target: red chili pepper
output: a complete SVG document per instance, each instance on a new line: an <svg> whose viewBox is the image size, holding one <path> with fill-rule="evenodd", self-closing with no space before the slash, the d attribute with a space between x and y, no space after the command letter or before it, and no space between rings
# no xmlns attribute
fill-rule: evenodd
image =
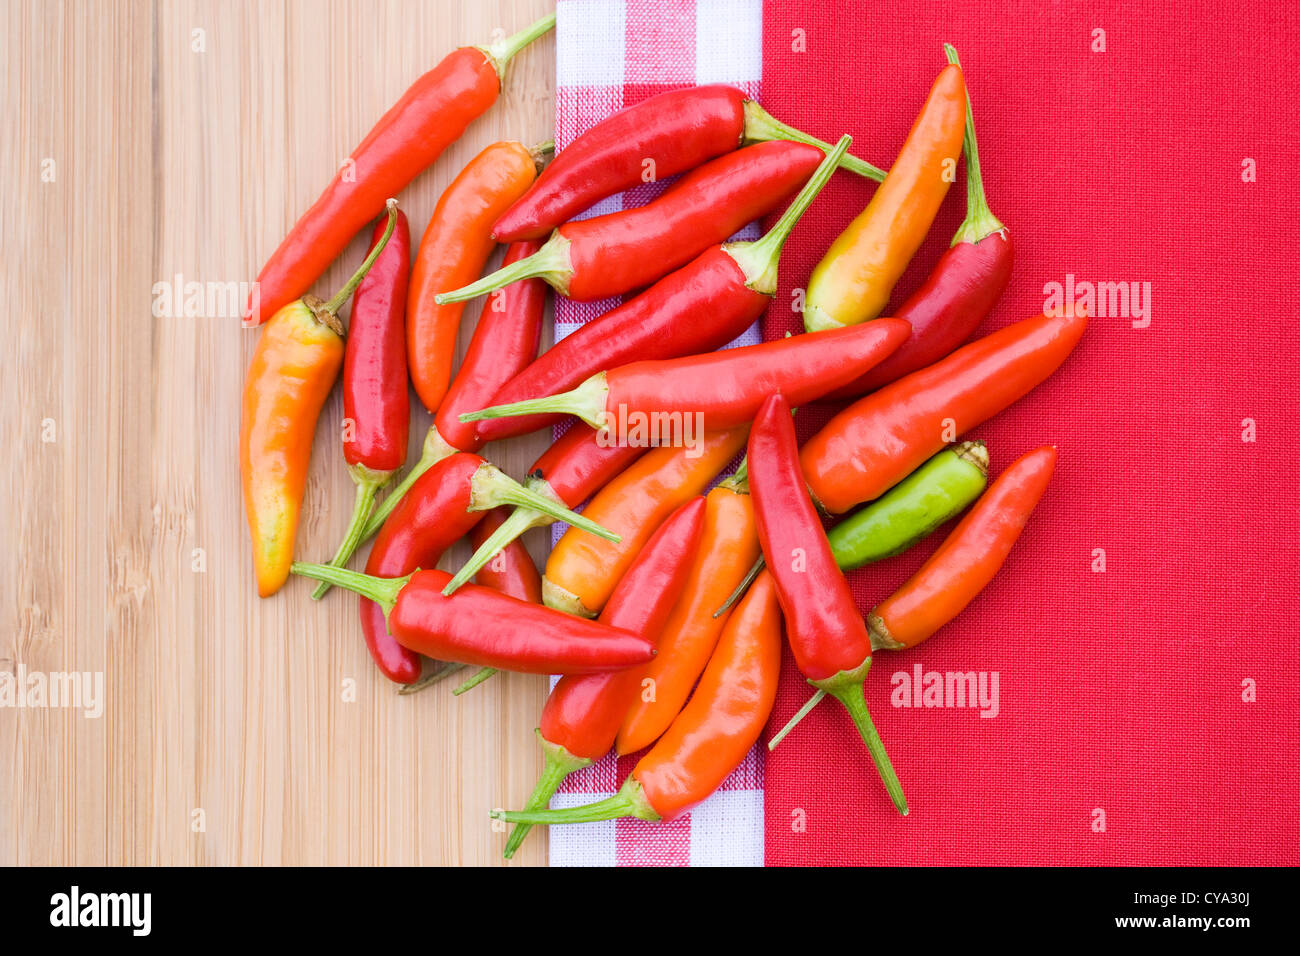
<svg viewBox="0 0 1300 956"><path fill-rule="evenodd" d="M435 659L528 673L555 674L585 674L624 669L648 661L654 654L654 647L644 638L599 622L580 620L537 604L530 604L478 585L466 585L450 598L440 594L450 576L438 570L423 570L401 578L379 578L327 565L295 563L291 569L297 574L350 589L384 607L391 632L402 646Z"/></svg>
<svg viewBox="0 0 1300 956"><path fill-rule="evenodd" d="M1013 244L1009 231L990 211L983 186L973 119L968 94L964 145L967 177L967 215L955 236L951 247L943 254L925 282L893 315L911 323L912 336L894 353L855 382L826 397L833 399L854 399L939 360L966 341L992 309L1009 281L1013 258ZM950 61L956 63L956 51L947 46Z"/></svg>
<svg viewBox="0 0 1300 956"><path fill-rule="evenodd" d="M366 566L367 574L388 578L399 577L436 564L445 551L478 523L486 511L505 504L527 504L557 516L574 514L555 502L522 487L475 454L458 453L440 461L422 475L383 526L373 545ZM398 645L386 628L383 615L377 604L361 599L361 623L368 649L386 676L399 683L409 683L419 678L420 662L416 656ZM581 519L594 529L600 527Z"/></svg>
<svg viewBox="0 0 1300 956"><path fill-rule="evenodd" d="M400 209L392 236L355 293L346 342L343 375L344 426L343 449L356 490L354 510L342 542L330 563L343 564L356 548L373 507L376 493L405 462L409 428L409 406L405 348L405 308L410 256L409 226ZM376 224L370 249L379 244L386 228L386 218ZM311 596L319 600L329 588L321 584Z"/></svg>
<svg viewBox="0 0 1300 956"><path fill-rule="evenodd" d="M947 444L1015 402L1048 377L1062 364L1082 336L1088 320L1079 307L1056 316L1041 316L1015 323L966 345L938 363L911 374L871 394L840 412L803 446L801 459L808 487L820 506L833 515L842 513L889 490Z"/></svg>
<svg viewBox="0 0 1300 956"><path fill-rule="evenodd" d="M985 588L1002 566L1052 477L1057 457L1056 446L1047 446L1031 451L1009 465L920 569L892 595L878 604L867 617L873 648L901 649L918 645L954 618Z"/></svg>
<svg viewBox="0 0 1300 956"><path fill-rule="evenodd" d="M554 13L513 36L488 47L467 47L454 50L436 67L423 75L375 125L310 209L299 220L261 270L244 313L245 324L256 324L305 292L346 247L358 231L383 210L387 198L395 195L463 133L466 127L496 101L508 62L522 49L554 26Z"/></svg>
<svg viewBox="0 0 1300 956"><path fill-rule="evenodd" d="M565 777L609 753L623 720L637 696L639 672L631 669L614 673L562 678L553 688L543 709L537 734L543 750L544 766L540 780L525 806L526 810L545 808ZM703 497L696 497L680 507L653 535L619 583L599 619L602 623L638 634L655 644L684 585L703 529L705 504ZM519 824L509 838L504 855L510 859L532 827Z"/></svg>
<svg viewBox="0 0 1300 956"><path fill-rule="evenodd" d="M542 603L542 587L541 576L527 548L520 541L513 541L475 574L475 583L492 588L517 599L533 603ZM471 545L477 549L503 524L512 512L511 508L499 507L486 513L470 532Z"/></svg>
<svg viewBox="0 0 1300 956"><path fill-rule="evenodd" d="M637 362L594 375L570 392L486 409L460 417L466 422L512 415L543 413L573 414L597 428L617 430L628 416L702 415L705 429L718 430L752 420L766 396L779 391L794 405L803 405L856 378L889 354L909 335L910 327L900 319L884 318L869 323L706 354L666 360Z"/></svg>
<svg viewBox="0 0 1300 956"><path fill-rule="evenodd" d="M602 199L637 185L649 178L661 179L696 167L713 158L735 150L744 143L768 140L792 140L830 151L831 146L777 121L735 87L711 85L665 92L619 112L584 132L560 153L530 191L497 220L492 232L500 242L542 237ZM847 170L876 181L884 179L884 172L848 154L839 163Z"/></svg>
<svg viewBox="0 0 1300 956"><path fill-rule="evenodd" d="M482 407L502 386L536 359L546 305L546 286L541 280L529 279L510 284L490 295L484 306L466 355L438 409L434 424L442 438L448 445L462 451L477 451L487 442L479 434L479 427L459 422L459 413ZM526 259L540 247L535 240L510 245L504 260L507 266Z"/></svg>
<svg viewBox="0 0 1300 956"><path fill-rule="evenodd" d="M551 395L577 386L592 374L639 360L672 358L711 352L734 340L761 316L775 295L779 255L791 230L833 172L835 160L848 146L848 136L816 168L802 190L771 230L757 242L728 243L709 249L641 294L565 337L491 397L494 405L507 405L540 395ZM496 440L529 432L561 420L557 414L486 420L478 426L485 439Z"/></svg>
<svg viewBox="0 0 1300 956"><path fill-rule="evenodd" d="M555 810L494 811L491 817L521 824L546 824L595 822L627 816L650 821L671 820L710 796L737 767L758 739L774 704L779 679L781 655L781 614L771 576L766 570L758 577L727 624L690 701L651 750L638 763L616 795L591 804Z"/></svg>
<svg viewBox="0 0 1300 956"><path fill-rule="evenodd" d="M525 482L529 491L576 508L648 450L648 448L603 441L601 433L579 422L565 432L533 465ZM472 577L502 549L532 528L550 525L556 519L533 508L519 506L486 540L476 545L476 551L452 579L453 591Z"/></svg>
<svg viewBox="0 0 1300 956"><path fill-rule="evenodd" d="M747 450L748 478L763 556L776 584L789 642L798 666L811 685L834 696L844 705L866 745L895 806L904 816L909 812L902 789L866 707L862 687L871 664L871 642L866 625L858 611L843 573L839 570L817 513L804 486L789 403L778 393L766 399L752 427Z"/></svg>
<svg viewBox="0 0 1300 956"><path fill-rule="evenodd" d="M816 147L784 141L762 143L720 157L689 173L659 197L646 205L561 225L535 254L456 291L437 296L439 303L467 300L522 278L540 277L568 298L587 301L605 298L646 287L785 203L825 158Z"/></svg>

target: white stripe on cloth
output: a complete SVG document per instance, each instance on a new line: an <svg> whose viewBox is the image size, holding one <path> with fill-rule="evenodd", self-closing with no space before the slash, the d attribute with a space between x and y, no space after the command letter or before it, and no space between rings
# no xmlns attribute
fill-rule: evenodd
<svg viewBox="0 0 1300 956"><path fill-rule="evenodd" d="M762 69L762 0L557 0L557 95L555 142L561 150L580 133L624 106L624 88L633 82L639 86L732 83L754 98L759 95ZM717 792L688 814L670 823L648 824L636 820L551 827L550 863L554 866L672 865L761 866L764 858L763 758L757 747ZM608 797L616 790L617 761L611 756L570 777L552 802L553 807L570 807ZM558 297L555 312L556 341L620 302L580 303ZM624 195L604 200L580 218L624 209ZM728 346L756 344L761 339L756 325ZM736 238L753 239L760 235L756 224L740 231ZM643 187L636 190L636 201L644 202L656 193ZM553 541L568 527L555 525Z"/></svg>

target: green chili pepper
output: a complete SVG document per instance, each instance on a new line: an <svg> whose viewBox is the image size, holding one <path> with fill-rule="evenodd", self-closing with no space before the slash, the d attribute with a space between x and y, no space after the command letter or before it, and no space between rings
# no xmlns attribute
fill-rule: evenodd
<svg viewBox="0 0 1300 956"><path fill-rule="evenodd" d="M984 442L968 441L944 449L883 495L836 525L827 535L833 555L841 570L852 570L903 552L970 505L983 491L987 483L989 458ZM720 616L741 597L762 568L762 557L715 615Z"/></svg>

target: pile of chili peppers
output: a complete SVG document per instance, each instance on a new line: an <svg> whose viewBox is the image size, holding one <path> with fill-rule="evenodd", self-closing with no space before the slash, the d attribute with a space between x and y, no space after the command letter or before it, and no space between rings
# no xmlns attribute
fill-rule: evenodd
<svg viewBox="0 0 1300 956"><path fill-rule="evenodd" d="M581 135L547 165L551 144L492 143L477 155L443 192L413 255L408 224L393 198L496 100L509 60L554 24L553 15L492 46L459 49L419 79L377 125L264 266L247 321L269 313L246 380L239 450L258 594L272 596L293 573L357 593L359 630L380 671L407 695L460 672L462 694L501 670L560 675L539 719L544 772L523 810L492 813L516 825L504 852L512 856L533 824L677 817L715 790L762 735L776 697L783 634L814 693L795 719L768 740L774 747L824 695L839 700L874 761L891 802L906 815L905 792L862 696L875 652L915 647L970 605L1001 567L1048 484L1058 456L1055 445L1024 452L990 480L991 452L965 433L1027 394L1065 361L1088 322L1078 310L1021 320L968 343L1008 284L1012 239L986 203L966 78L953 48L888 173L849 154L850 136L831 146L786 126L727 85L674 90L625 109ZM804 335L716 352L760 318L775 295L781 247L837 168L881 184L808 277ZM341 372L345 421L342 453L357 493L346 535L328 564L294 563L294 544L317 420ZM967 217L927 280L885 318L880 316L943 203L960 153L965 159ZM966 512L917 573L863 615L842 573L909 548ZM617 795L583 807L546 809L564 776L608 754L646 751ZM587 300L632 293L625 301L538 356L549 285L557 294ZM518 482L479 455L486 443L569 422L569 427ZM649 205L579 221L574 216L638 182L646 160L679 180ZM329 302L306 291L379 213L365 262ZM791 417L797 407L826 398L852 401L800 448ZM383 495L406 462L411 389L433 419L417 462ZM569 523L540 574L518 537L555 520ZM465 301L488 294L463 363L452 374ZM673 424L677 440L648 441L615 428L632 419ZM433 569L447 549L467 536L477 551L455 574ZM785 207L774 227L756 242L727 241L741 226ZM364 573L345 567L372 536ZM506 246L501 269L482 275L499 243ZM355 291L347 337L338 312ZM717 482L742 451L740 470Z"/></svg>

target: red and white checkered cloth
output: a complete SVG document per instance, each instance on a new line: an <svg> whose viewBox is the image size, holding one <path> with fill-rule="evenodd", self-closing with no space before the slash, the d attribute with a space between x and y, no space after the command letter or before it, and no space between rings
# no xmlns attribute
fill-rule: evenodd
<svg viewBox="0 0 1300 956"><path fill-rule="evenodd" d="M555 140L558 151L591 126L620 109L670 89L710 83L729 83L758 99L762 70L762 0L557 0L557 94ZM552 866L673 865L762 865L764 858L763 760L759 746L711 798L688 814L672 822L651 824L636 820L551 827L550 860ZM568 778L551 805L569 808L616 793L640 754L617 760L611 756ZM557 298L554 331L557 340L618 304L618 299L584 303ZM585 214L583 218L643 204L666 188L667 182L645 185L605 200ZM749 344L760 341L757 326L734 343ZM756 239L759 230L752 225L737 236ZM568 526L556 525L556 535Z"/></svg>

